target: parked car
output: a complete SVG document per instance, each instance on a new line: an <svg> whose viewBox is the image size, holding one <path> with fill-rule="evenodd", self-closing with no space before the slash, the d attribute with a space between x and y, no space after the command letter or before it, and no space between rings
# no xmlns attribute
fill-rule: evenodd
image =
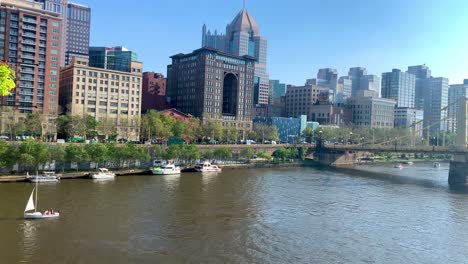
<svg viewBox="0 0 468 264"><path fill-rule="evenodd" d="M62 144L66 143L65 142L65 139L57 139L57 143Z"/></svg>

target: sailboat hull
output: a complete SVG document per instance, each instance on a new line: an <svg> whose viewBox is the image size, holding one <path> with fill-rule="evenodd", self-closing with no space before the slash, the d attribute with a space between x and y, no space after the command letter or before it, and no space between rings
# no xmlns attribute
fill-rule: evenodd
<svg viewBox="0 0 468 264"><path fill-rule="evenodd" d="M32 213L24 213L24 218L27 219L46 219L57 218L61 215L60 214L56 212L57 213L46 215L45 215L40 212L34 212Z"/></svg>

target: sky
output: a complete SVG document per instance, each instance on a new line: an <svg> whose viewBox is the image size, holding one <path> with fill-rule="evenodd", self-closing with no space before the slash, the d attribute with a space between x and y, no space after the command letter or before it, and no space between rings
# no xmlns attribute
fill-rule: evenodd
<svg viewBox="0 0 468 264"><path fill-rule="evenodd" d="M287 84L303 85L306 79L315 78L319 68L336 68L341 76L347 75L349 67L366 67L369 74L380 75L395 68L406 70L408 66L425 64L431 68L434 77L448 77L451 84L457 84L468 78L468 0L292 0L287 1L267 0L246 0L246 8L259 25L261 34L268 38L268 69L271 79L278 79ZM242 0L143 0L135 1L113 0L111 5L108 0L73 0L92 7L91 46L124 46L138 54L139 60L144 63L144 70L160 72L166 75L166 67L171 62L169 57L178 53L188 53L201 47L201 34L202 26L205 22L209 29L224 32L226 27L243 7Z"/></svg>

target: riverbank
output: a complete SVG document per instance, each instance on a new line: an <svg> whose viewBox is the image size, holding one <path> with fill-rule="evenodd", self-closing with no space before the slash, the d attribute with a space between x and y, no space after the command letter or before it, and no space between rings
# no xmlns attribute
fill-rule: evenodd
<svg viewBox="0 0 468 264"><path fill-rule="evenodd" d="M225 165L221 164L220 167L225 170L246 169L274 168L277 167L281 168L290 167L301 167L305 165L302 161L296 162L280 163L260 163L252 162L254 163L236 164L227 164ZM128 176L153 175L149 169L129 169L127 170L114 171L117 177ZM61 180L82 179L88 179L91 172L87 171L83 171L81 172L73 172L59 173L57 174ZM28 182L26 175L7 175L3 176L0 176L0 183L27 182Z"/></svg>

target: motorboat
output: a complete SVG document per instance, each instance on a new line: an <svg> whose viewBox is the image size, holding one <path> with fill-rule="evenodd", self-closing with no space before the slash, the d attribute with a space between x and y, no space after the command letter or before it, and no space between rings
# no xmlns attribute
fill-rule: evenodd
<svg viewBox="0 0 468 264"><path fill-rule="evenodd" d="M200 163L195 166L195 170L198 172L220 172L221 170L221 168L216 165L213 164L209 162L203 162L205 163Z"/></svg>
<svg viewBox="0 0 468 264"><path fill-rule="evenodd" d="M99 168L97 173L90 174L90 178L95 179L111 179L115 178L115 173L110 172L107 168Z"/></svg>
<svg viewBox="0 0 468 264"><path fill-rule="evenodd" d="M181 172L181 171L180 167L176 166L173 164L165 164L167 165L163 165L160 167L156 167L152 169L151 170L154 175L167 175L180 174Z"/></svg>
<svg viewBox="0 0 468 264"><path fill-rule="evenodd" d="M60 179L60 177L55 174L55 172L50 171L48 172L44 172L43 175L37 175L29 177L29 173L27 176L27 180L34 183L39 182L37 183L41 183L58 182Z"/></svg>
<svg viewBox="0 0 468 264"><path fill-rule="evenodd" d="M438 162L434 162L433 164L433 168L440 168L441 164Z"/></svg>
<svg viewBox="0 0 468 264"><path fill-rule="evenodd" d="M24 218L27 219L46 219L57 218L60 216L59 212L55 212L52 210L47 210L43 212L37 211L38 203L38 181L35 181L36 185L31 194L28 200L26 207L24 211ZM34 210L34 212L30 211Z"/></svg>
<svg viewBox="0 0 468 264"><path fill-rule="evenodd" d="M408 162L404 162L403 164L408 165L414 165L414 163L410 161L406 161Z"/></svg>
<svg viewBox="0 0 468 264"><path fill-rule="evenodd" d="M395 165L394 168L403 169L404 169L403 165L401 164L397 164L399 165Z"/></svg>

